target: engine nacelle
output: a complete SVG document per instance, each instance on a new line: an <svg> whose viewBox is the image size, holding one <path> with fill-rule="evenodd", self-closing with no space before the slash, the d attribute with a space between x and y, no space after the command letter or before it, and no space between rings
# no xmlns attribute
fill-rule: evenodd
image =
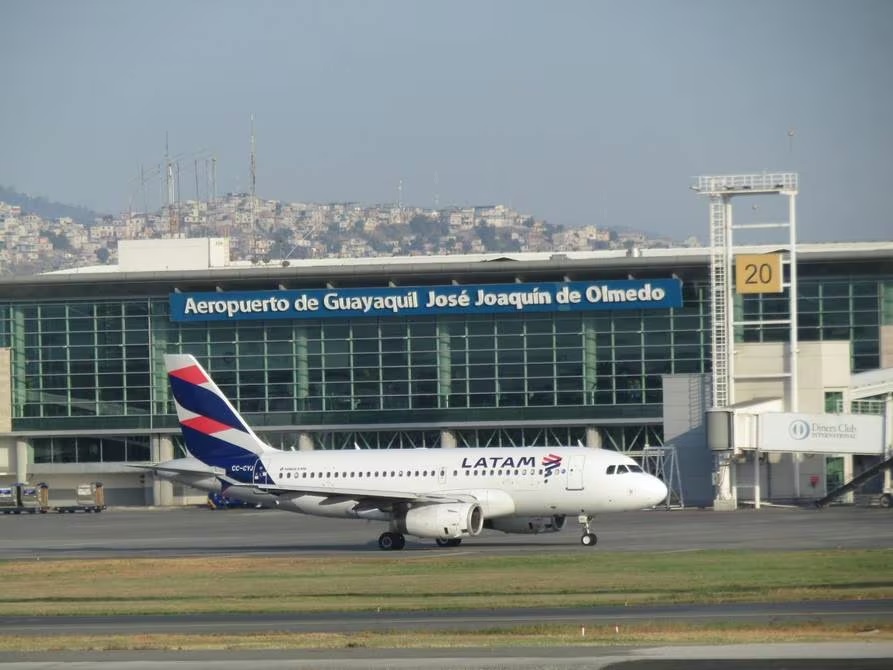
<svg viewBox="0 0 893 670"><path fill-rule="evenodd" d="M442 503L410 508L403 519L398 523L400 532L419 537L430 538L456 539L466 536L474 536L479 535L483 527L483 513L480 505L476 503Z"/></svg>
<svg viewBox="0 0 893 670"><path fill-rule="evenodd" d="M485 527L506 533L515 534L535 534L542 533L557 532L563 529L565 524L565 516L556 515L551 517L505 517L486 520Z"/></svg>

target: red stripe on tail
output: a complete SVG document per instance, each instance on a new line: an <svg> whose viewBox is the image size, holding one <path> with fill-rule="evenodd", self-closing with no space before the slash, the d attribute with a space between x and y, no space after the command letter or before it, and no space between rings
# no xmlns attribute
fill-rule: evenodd
<svg viewBox="0 0 893 670"><path fill-rule="evenodd" d="M198 365L187 367L176 370L172 370L167 374L193 384L200 385L207 383L209 380Z"/></svg>
<svg viewBox="0 0 893 670"><path fill-rule="evenodd" d="M231 429L232 427L217 421L208 417L198 416L181 422L181 425L191 428L205 434L209 435Z"/></svg>

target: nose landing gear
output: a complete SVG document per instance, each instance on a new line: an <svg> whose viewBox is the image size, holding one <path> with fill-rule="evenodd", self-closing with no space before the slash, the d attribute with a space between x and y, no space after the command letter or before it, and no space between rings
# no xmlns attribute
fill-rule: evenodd
<svg viewBox="0 0 893 670"><path fill-rule="evenodd" d="M592 516L582 514L578 516L578 521L582 526L584 531L581 537L581 543L583 546L592 547L596 545L597 541L597 536L592 532L590 524L593 518Z"/></svg>

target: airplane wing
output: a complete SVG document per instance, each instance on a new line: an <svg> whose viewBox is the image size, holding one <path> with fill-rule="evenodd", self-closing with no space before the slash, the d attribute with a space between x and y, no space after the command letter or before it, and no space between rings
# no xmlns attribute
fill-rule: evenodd
<svg viewBox="0 0 893 670"><path fill-rule="evenodd" d="M438 493L421 493L402 491L374 490L361 488L326 485L322 486L284 486L280 484L247 483L234 480L224 475L222 469L212 468L192 457L185 457L155 464L130 464L131 467L153 471L163 475L178 475L215 477L221 482L224 492L230 489L233 496L238 497L238 488L249 489L254 492L292 498L305 495L326 496L332 503L345 500L356 500L364 506L372 507L385 506L400 502L422 504L465 502L476 502L475 496L460 492Z"/></svg>
<svg viewBox="0 0 893 670"><path fill-rule="evenodd" d="M339 500L356 500L371 503L379 501L383 504L389 504L395 502L426 503L474 502L476 498L470 494L459 492L437 493L420 493L401 491L373 490L358 488L330 486L311 486L285 487L278 485L255 485L251 488L274 495L293 497L305 495L320 495Z"/></svg>

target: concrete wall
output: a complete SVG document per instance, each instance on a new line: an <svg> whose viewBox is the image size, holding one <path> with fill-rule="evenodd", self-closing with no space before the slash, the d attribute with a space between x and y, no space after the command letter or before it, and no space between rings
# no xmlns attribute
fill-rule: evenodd
<svg viewBox="0 0 893 670"><path fill-rule="evenodd" d="M713 504L714 493L712 474L715 466L713 453L707 449L704 414L711 404L710 375L668 375L663 377L664 413L664 444L676 446L684 499L687 506L709 506ZM846 341L800 342L798 361L798 412L824 413L825 391L847 388L850 378L850 343ZM786 455L765 456L760 464L761 499L782 502L815 499L825 494L825 457L820 455ZM735 366L736 374L759 375L776 375L787 371L787 343L748 343L736 345ZM735 384L734 397L736 403L769 398L786 398L788 394L788 378L779 377L774 379L740 380ZM744 453L734 467L739 500L753 500L753 453Z"/></svg>
<svg viewBox="0 0 893 670"><path fill-rule="evenodd" d="M893 367L893 281L883 283L881 290L880 353L880 368L889 368Z"/></svg>
<svg viewBox="0 0 893 670"><path fill-rule="evenodd" d="M0 348L0 432L10 432L12 428L11 424L12 406L11 381L11 352L9 348ZM0 483L4 484L15 483L16 479L16 442L14 438L8 437L0 437Z"/></svg>
<svg viewBox="0 0 893 670"><path fill-rule="evenodd" d="M798 369L798 401L797 411L807 413L825 413L825 391L842 390L849 386L851 374L851 354L849 341L799 342ZM804 454L773 454L764 457L760 464L760 499L778 502L800 501L820 498L825 492L826 457L822 455ZM787 362L788 343L751 343L736 345L736 374L775 374L788 371ZM762 398L781 397L789 402L787 378L775 380L739 380L735 386L735 403ZM754 467L752 453L745 453L734 468L739 500L753 500Z"/></svg>
<svg viewBox="0 0 893 670"><path fill-rule="evenodd" d="M845 341L799 342L798 369L798 412L824 413L824 398L826 390L836 390L848 387L850 380L850 343ZM787 354L789 343L745 343L736 345L735 362L736 375L769 375L789 372ZM776 379L754 380L737 380L734 389L734 402L739 403L761 398L786 398L788 390L788 378L781 377Z"/></svg>
<svg viewBox="0 0 893 670"><path fill-rule="evenodd" d="M712 480L713 456L706 443L705 413L710 404L710 376L698 374L663 375L663 407L664 445L675 447L681 482L683 498L686 506L712 506L714 494Z"/></svg>
<svg viewBox="0 0 893 670"><path fill-rule="evenodd" d="M123 240L118 241L119 268L123 272L170 270L199 270L229 265L229 244L227 238L175 238L177 239Z"/></svg>
<svg viewBox="0 0 893 670"><path fill-rule="evenodd" d="M893 325L883 325L880 329L880 364L881 368L893 368Z"/></svg>
<svg viewBox="0 0 893 670"><path fill-rule="evenodd" d="M11 350L8 348L0 348L0 432L10 433L12 429L12 387L11 364Z"/></svg>

